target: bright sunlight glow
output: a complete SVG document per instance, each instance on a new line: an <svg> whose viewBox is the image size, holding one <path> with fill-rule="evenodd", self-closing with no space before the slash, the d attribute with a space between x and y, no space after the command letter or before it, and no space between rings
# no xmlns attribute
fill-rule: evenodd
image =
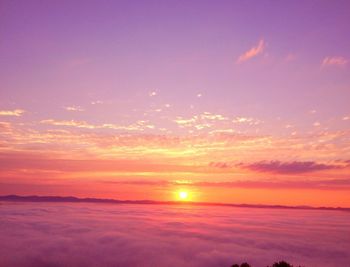
<svg viewBox="0 0 350 267"><path fill-rule="evenodd" d="M185 200L188 199L188 192L184 191L180 191L179 193L179 197L181 200Z"/></svg>

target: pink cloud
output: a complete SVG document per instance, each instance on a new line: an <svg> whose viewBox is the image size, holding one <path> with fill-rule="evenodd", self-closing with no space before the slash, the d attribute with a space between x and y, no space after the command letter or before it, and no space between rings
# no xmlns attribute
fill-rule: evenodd
<svg viewBox="0 0 350 267"><path fill-rule="evenodd" d="M241 63L259 55L260 54L264 51L266 45L264 40L262 39L261 39L258 44L247 51L238 57L240 58L237 59L237 63Z"/></svg>
<svg viewBox="0 0 350 267"><path fill-rule="evenodd" d="M289 62L294 61L295 61L297 57L296 54L292 53L290 53L285 57L285 61Z"/></svg>
<svg viewBox="0 0 350 267"><path fill-rule="evenodd" d="M335 56L333 57L325 57L322 62L321 66L323 67L330 66L345 66L348 62L349 61L345 58L340 56Z"/></svg>

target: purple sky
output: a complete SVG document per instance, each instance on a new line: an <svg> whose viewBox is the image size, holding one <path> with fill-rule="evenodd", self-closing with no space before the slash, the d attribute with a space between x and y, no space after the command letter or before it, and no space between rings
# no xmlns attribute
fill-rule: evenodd
<svg viewBox="0 0 350 267"><path fill-rule="evenodd" d="M1 10L1 104L3 108L21 108L31 111L34 118L51 115L57 117L64 116L60 108L65 105L83 106L96 99L112 102L107 112L91 111L81 117L94 120L119 121L121 115L131 116L131 108L146 109L151 101L144 96L150 91L156 91L161 99L154 100L155 104L161 101L174 105L176 114L191 115L190 104L198 111L211 111L257 117L267 120L273 120L277 117L293 121L297 120L304 127L306 112L316 110L320 119L325 120L348 115L348 106L350 77L348 68L330 67L326 69L319 68L326 57L337 57L349 58L350 36L348 32L350 5L347 1L279 1L162 1L59 1L47 3L40 1L2 1ZM260 39L265 41L264 51L258 56L242 64L236 64L237 58L248 49L256 45ZM199 93L203 94L200 101L195 97Z"/></svg>

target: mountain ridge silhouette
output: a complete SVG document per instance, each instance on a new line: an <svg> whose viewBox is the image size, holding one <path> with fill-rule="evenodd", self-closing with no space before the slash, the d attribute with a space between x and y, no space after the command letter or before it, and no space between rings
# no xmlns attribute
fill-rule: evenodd
<svg viewBox="0 0 350 267"><path fill-rule="evenodd" d="M94 203L127 204L141 204L164 205L183 205L206 206L216 206L233 207L256 208L284 209L316 210L332 210L345 211L350 212L350 208L344 207L324 207L302 206L271 205L257 204L244 204L226 203L204 202L180 201L166 201L144 200L120 200L116 199L94 198L80 198L72 196L45 196L31 195L27 196L13 195L4 195L0 197L0 201L11 202L55 202L60 203L64 202L75 203Z"/></svg>

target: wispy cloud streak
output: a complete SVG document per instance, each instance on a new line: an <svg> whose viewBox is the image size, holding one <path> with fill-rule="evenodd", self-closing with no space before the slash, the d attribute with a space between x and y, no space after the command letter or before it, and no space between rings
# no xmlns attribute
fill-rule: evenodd
<svg viewBox="0 0 350 267"><path fill-rule="evenodd" d="M238 57L240 58L237 59L237 63L241 63L257 56L263 52L266 46L265 41L262 39L261 39L258 44L247 51Z"/></svg>
<svg viewBox="0 0 350 267"><path fill-rule="evenodd" d="M339 56L334 56L332 57L325 57L322 62L321 66L323 67L332 66L343 66L347 65L348 61L346 58Z"/></svg>
<svg viewBox="0 0 350 267"><path fill-rule="evenodd" d="M18 117L23 115L25 112L25 110L20 109L17 109L13 110L1 110L0 112L0 116L14 116Z"/></svg>
<svg viewBox="0 0 350 267"><path fill-rule="evenodd" d="M327 170L335 169L343 167L338 165L330 164L318 163L310 161L302 162L298 161L290 162L283 162L277 160L273 161L263 161L251 163L241 163L236 166L258 172L264 172L284 174L297 174L311 172Z"/></svg>

